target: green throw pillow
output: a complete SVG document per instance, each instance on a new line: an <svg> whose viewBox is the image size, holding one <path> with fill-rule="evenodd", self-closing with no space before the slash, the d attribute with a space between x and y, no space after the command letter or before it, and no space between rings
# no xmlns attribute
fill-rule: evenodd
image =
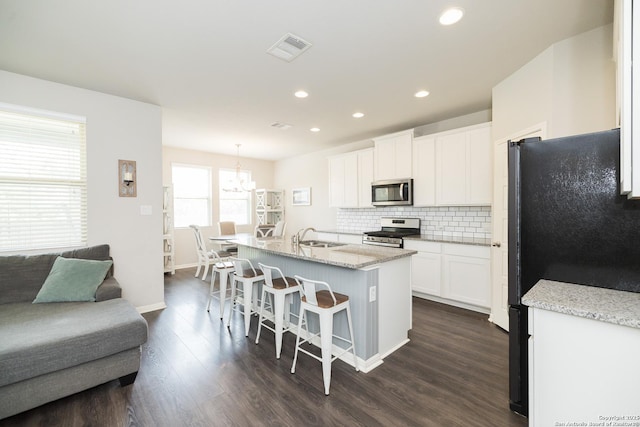
<svg viewBox="0 0 640 427"><path fill-rule="evenodd" d="M102 261L71 258L57 257L53 265L49 274L36 297L33 303L61 302L84 301L95 301L95 294L97 289L104 279L113 262L110 260Z"/></svg>

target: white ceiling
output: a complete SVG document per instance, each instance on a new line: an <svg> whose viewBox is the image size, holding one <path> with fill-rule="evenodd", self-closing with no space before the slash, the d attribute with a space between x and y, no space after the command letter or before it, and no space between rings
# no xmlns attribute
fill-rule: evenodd
<svg viewBox="0 0 640 427"><path fill-rule="evenodd" d="M76 0L0 0L0 69L159 105L163 107L163 144L235 155L235 144L240 142L242 157L278 159L369 138L490 108L492 87L555 42L612 21L613 0L269 0L120 0L98 1ZM289 31L314 44L310 49L290 64L265 53L267 49ZM451 4L462 7L467 12L460 23L447 28L438 24L438 15ZM287 131L269 126L278 120L294 126ZM311 95L305 99L295 98L292 93L303 88ZM412 96L420 88L432 93L420 100ZM356 120L350 115L361 110L366 116ZM309 131L314 125L322 130L316 134Z"/></svg>

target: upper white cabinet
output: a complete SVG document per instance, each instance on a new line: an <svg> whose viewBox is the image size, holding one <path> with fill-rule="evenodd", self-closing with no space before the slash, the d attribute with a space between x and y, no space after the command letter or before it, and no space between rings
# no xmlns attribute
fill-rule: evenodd
<svg viewBox="0 0 640 427"><path fill-rule="evenodd" d="M398 179L407 178L412 176L412 151L413 129L379 137L373 139L375 143L375 154L374 158L375 162L375 180Z"/></svg>
<svg viewBox="0 0 640 427"><path fill-rule="evenodd" d="M457 205L490 205L492 196L492 160L491 123L486 123L431 136L435 138L435 204L448 206ZM414 188L418 188L420 183L414 181Z"/></svg>
<svg viewBox="0 0 640 427"><path fill-rule="evenodd" d="M617 62L617 119L621 129L621 193L626 195L630 198L640 198L640 143L637 136L640 132L640 114L634 112L640 103L640 67L632 67L633 60L640 58L640 3L636 0L616 0L614 11L614 39L615 55Z"/></svg>
<svg viewBox="0 0 640 427"><path fill-rule="evenodd" d="M372 199L371 184L374 180L374 149L365 149L357 152L358 156L358 207L372 207Z"/></svg>
<svg viewBox="0 0 640 427"><path fill-rule="evenodd" d="M435 152L436 138L431 135L415 138L413 141L413 166L414 192L414 206L431 206L435 205L436 173L435 168L436 159Z"/></svg>
<svg viewBox="0 0 640 427"><path fill-rule="evenodd" d="M373 178L373 149L367 149L329 157L330 206L335 207L371 207L371 189L370 185Z"/></svg>

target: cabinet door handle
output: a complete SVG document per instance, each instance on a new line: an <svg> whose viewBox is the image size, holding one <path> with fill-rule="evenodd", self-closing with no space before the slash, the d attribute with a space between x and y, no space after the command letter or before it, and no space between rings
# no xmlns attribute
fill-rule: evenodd
<svg viewBox="0 0 640 427"><path fill-rule="evenodd" d="M494 247L499 247L497 248L501 247L501 243L499 242L493 242L492 245Z"/></svg>

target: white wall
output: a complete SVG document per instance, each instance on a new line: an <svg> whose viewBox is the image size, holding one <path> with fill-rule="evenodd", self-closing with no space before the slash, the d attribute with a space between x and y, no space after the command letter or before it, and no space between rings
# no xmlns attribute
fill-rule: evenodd
<svg viewBox="0 0 640 427"><path fill-rule="evenodd" d="M171 163L177 163L212 167L212 213L211 226L202 228L202 232L205 237L219 235L218 231L219 213L217 201L219 197L219 186L218 173L219 169L234 169L237 161L237 156L229 156L213 153L165 146L162 150L163 185L171 185L172 181L171 172ZM174 229L174 245L176 266L180 268L197 264L197 259L193 231L189 228ZM241 170L251 170L252 180L256 182L257 188L273 188L273 175L274 165L273 161L262 160L247 158L240 158ZM237 231L241 233L252 233L256 224L256 216L252 213L252 225L237 225ZM255 196L251 207L255 209Z"/></svg>
<svg viewBox="0 0 640 427"><path fill-rule="evenodd" d="M554 44L493 88L493 140L499 140L543 122L547 122L547 137L550 138L605 130L615 127L615 64L612 59L612 25L606 25Z"/></svg>
<svg viewBox="0 0 640 427"><path fill-rule="evenodd" d="M281 160L275 163L274 178L274 187L285 190L285 208L287 224L287 234L292 235L302 228L313 227L319 230L336 230L336 208L329 207L329 192L328 157L332 155L372 147L374 141L366 140L340 146L339 147ZM311 187L311 206L292 206L292 188Z"/></svg>
<svg viewBox="0 0 640 427"><path fill-rule="evenodd" d="M0 70L0 102L82 116L86 117L88 200L88 245L106 243L110 245L114 264L115 277L122 286L123 296L142 311L164 307L164 288L162 238L161 108L156 106L87 90L11 73ZM137 161L137 198L122 198L118 196L118 159L133 160ZM152 206L152 216L140 216L141 205Z"/></svg>

